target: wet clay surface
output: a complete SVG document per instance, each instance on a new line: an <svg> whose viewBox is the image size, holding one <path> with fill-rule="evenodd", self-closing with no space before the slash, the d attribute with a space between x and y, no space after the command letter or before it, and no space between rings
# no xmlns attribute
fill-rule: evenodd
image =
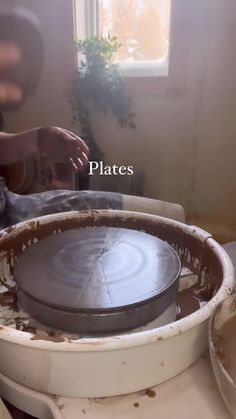
<svg viewBox="0 0 236 419"><path fill-rule="evenodd" d="M17 297L17 291L16 286L13 286L6 291L0 294L0 305L3 307L8 307L12 309L13 311L18 312Z"/></svg>
<svg viewBox="0 0 236 419"><path fill-rule="evenodd" d="M181 319L193 313L198 310L211 299L211 295L202 293L199 293L199 288L195 286L193 286L189 288L181 291L178 295L176 301L177 308L178 308L176 321L177 320Z"/></svg>
<svg viewBox="0 0 236 419"><path fill-rule="evenodd" d="M19 289L18 296L20 305L35 318L41 322L53 328L59 327L66 332L89 334L97 335L101 333L121 333L144 325L159 317L175 300L179 288L180 261L176 252L168 244L152 235L130 229L106 227L102 226L69 230L46 238L33 245L20 256L14 266L13 274ZM175 318L173 313L172 320Z"/></svg>
<svg viewBox="0 0 236 419"><path fill-rule="evenodd" d="M30 296L54 307L71 310L84 310L109 309L128 306L156 297L167 290L179 276L180 264L178 257L172 248L164 242L155 237L142 232L132 230L106 227L94 227L67 231L47 238L32 246L19 258L14 268L14 276L19 287Z"/></svg>

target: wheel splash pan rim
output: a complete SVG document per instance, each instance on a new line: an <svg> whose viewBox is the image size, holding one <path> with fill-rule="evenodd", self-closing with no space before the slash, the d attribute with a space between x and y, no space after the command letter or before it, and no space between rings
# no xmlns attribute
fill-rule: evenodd
<svg viewBox="0 0 236 419"><path fill-rule="evenodd" d="M222 247L213 239L211 235L195 226L189 226L182 223L161 217L147 214L126 211L104 210L94 210L90 211L78 211L49 215L29 220L7 228L0 233L0 280L7 278L10 274L18 255L36 241L50 234L57 234L64 230L81 226L101 225L110 226L118 225L132 228L152 234L157 230L163 234L161 238L167 241L176 250L182 260L187 257L183 254L184 248L177 248L184 239L196 253L192 261L185 263L190 265L193 271L200 272L205 266L207 258L212 264L209 268L218 280L218 290L212 299L203 307L182 319L158 328L126 334L104 337L92 337L58 343L46 340L31 340L32 334L28 332L19 331L7 326L0 326L0 339L33 348L44 349L55 351L76 352L100 351L121 349L151 344L164 339L168 339L195 327L207 320L218 304L224 300L232 291L234 279L233 267L229 257ZM200 267L196 266L196 254Z"/></svg>

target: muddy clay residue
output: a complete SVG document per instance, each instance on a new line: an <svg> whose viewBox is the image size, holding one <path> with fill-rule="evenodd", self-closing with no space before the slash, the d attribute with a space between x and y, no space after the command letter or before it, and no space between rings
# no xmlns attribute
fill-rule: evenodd
<svg viewBox="0 0 236 419"><path fill-rule="evenodd" d="M51 336L47 335L49 336L43 335L35 335L30 339L33 341L40 340L52 342L56 343L60 343L65 342L65 338L64 337L60 335Z"/></svg>
<svg viewBox="0 0 236 419"><path fill-rule="evenodd" d="M74 216L61 219L56 216L54 220L51 219L43 223L37 220L31 221L23 228L10 227L7 232L0 233L1 243L1 247L3 254L3 259L0 264L5 261L10 266L12 275L14 265L18 256L35 242L51 235L65 231L82 227L103 226L125 228L142 231L155 236L169 243L177 252L181 260L183 267L187 267L193 273L199 275L199 283L194 286L196 287L181 291L177 299L177 304L180 308L180 312L176 320L183 318L196 311L201 307L202 303L209 301L214 294L214 290L220 287L223 279L223 275L222 264L220 259L211 248L207 241L208 236L203 244L193 233L187 234L188 227L184 230L174 223L156 222L156 219L147 218L142 219L141 215L137 217L131 213L123 215L118 213L112 217L105 212L95 211L85 213L78 212L79 216ZM35 326L26 319L21 319L17 318L20 314L17 304L17 297L14 288L8 290L0 295L0 306L6 307L6 315L3 309L3 324L12 326L11 319L8 318L8 308L13 312L17 312L17 314L13 313L15 324L16 329L34 334L32 340L45 340L55 342L63 342L67 339L62 336L50 336L45 329L36 331ZM8 279L8 270L6 275L4 269L1 277ZM4 287L8 288L4 281L0 280L0 284Z"/></svg>
<svg viewBox="0 0 236 419"><path fill-rule="evenodd" d="M236 355L235 357L236 351L236 315L235 315L226 321L214 337L213 340L216 354L232 379L236 384Z"/></svg>
<svg viewBox="0 0 236 419"><path fill-rule="evenodd" d="M184 290L179 293L176 300L176 304L179 310L176 319L177 320L181 319L193 313L201 308L201 305L209 301L212 297L212 295L208 295L208 292L206 295L203 293L199 294L199 290L196 286L192 286L192 287Z"/></svg>
<svg viewBox="0 0 236 419"><path fill-rule="evenodd" d="M15 329L24 332L30 333L34 335L33 340L45 340L59 343L66 341L71 342L76 341L83 336L69 336L65 335L61 332L56 331L52 330L42 329L45 331L38 330L35 321L32 319L28 318L27 313L22 313L22 316L19 312L19 309L17 305L17 298L16 287L12 287L0 295L0 306L5 307L17 313L16 316L12 317L13 325L15 321ZM193 287L184 290L179 293L176 301L178 309L178 313L176 319L177 320L181 319L198 310L205 301L206 303L206 298L203 293L199 294L199 289L196 283ZM5 321L5 325L9 324L6 317ZM163 339L159 336L159 340ZM93 343L97 345L97 342Z"/></svg>
<svg viewBox="0 0 236 419"><path fill-rule="evenodd" d="M17 295L16 288L15 286L13 287L1 294L0 295L0 305L4 307L7 307L11 309L16 312L18 312L19 311L17 303Z"/></svg>
<svg viewBox="0 0 236 419"><path fill-rule="evenodd" d="M155 398L156 396L156 392L154 390L150 389L146 389L145 392L146 395L150 398Z"/></svg>
<svg viewBox="0 0 236 419"><path fill-rule="evenodd" d="M19 317L15 319L16 323L16 330L18 330L34 334L36 334L37 328L37 327L34 323L29 321L30 322L26 322L21 318Z"/></svg>

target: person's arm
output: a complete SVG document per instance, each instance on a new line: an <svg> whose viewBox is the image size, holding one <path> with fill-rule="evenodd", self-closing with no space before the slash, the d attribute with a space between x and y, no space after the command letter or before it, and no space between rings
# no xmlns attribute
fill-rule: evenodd
<svg viewBox="0 0 236 419"><path fill-rule="evenodd" d="M18 134L9 134L2 132L0 134L0 165L8 165L25 159L34 153L38 152L37 137L38 139L37 133L38 129L37 128Z"/></svg>
<svg viewBox="0 0 236 419"><path fill-rule="evenodd" d="M87 165L89 152L88 148L82 139L75 134L62 128L54 127L50 127L48 128L36 128L17 134L0 133L0 165L7 165L24 159L37 152L47 155L49 159L59 162L70 163L77 170L83 169Z"/></svg>

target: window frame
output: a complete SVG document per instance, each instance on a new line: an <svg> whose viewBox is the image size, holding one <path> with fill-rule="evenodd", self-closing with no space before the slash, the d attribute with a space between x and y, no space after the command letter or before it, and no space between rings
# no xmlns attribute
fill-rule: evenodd
<svg viewBox="0 0 236 419"><path fill-rule="evenodd" d="M85 39L92 36L99 36L99 0L73 0L74 16L74 20L75 26L74 31L75 35L75 39ZM125 60L117 61L118 67L121 74L126 78L136 78L143 77L147 78L152 77L159 77L168 76L169 72L169 48L168 52L165 57L157 60L151 60L131 62L126 62ZM82 18L78 17L81 16Z"/></svg>

